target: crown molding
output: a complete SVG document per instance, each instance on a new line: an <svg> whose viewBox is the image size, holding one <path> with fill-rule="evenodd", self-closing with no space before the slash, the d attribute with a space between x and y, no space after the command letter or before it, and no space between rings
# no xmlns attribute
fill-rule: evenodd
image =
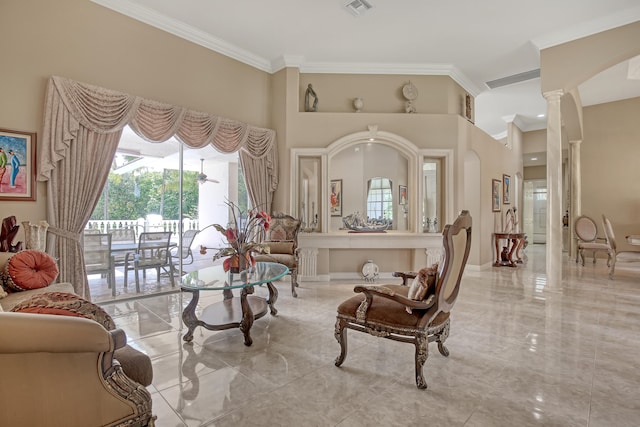
<svg viewBox="0 0 640 427"><path fill-rule="evenodd" d="M92 2L159 29L251 66L265 72L272 74L286 67L296 67L304 73L361 74L447 75L473 96L476 96L483 91L458 69L453 64L403 64L381 63L359 63L305 62L304 57L299 55L285 55L272 61L268 60L211 35L192 26L171 18L145 7L132 3L115 0L91 0Z"/></svg>
<svg viewBox="0 0 640 427"><path fill-rule="evenodd" d="M304 61L304 56L298 55L284 55L279 58L275 59L271 64L271 72L275 73L287 67L300 68Z"/></svg>

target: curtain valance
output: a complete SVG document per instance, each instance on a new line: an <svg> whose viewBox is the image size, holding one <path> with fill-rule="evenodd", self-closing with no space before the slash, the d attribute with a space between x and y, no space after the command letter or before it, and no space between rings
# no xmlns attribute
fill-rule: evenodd
<svg viewBox="0 0 640 427"><path fill-rule="evenodd" d="M42 141L38 180L43 181L50 179L52 170L57 162L63 158L65 152L81 126L97 133L113 133L121 130L128 124L139 137L151 142L163 142L174 136L189 147L200 148L210 144L222 153L230 153L238 151L255 159L263 159L271 165L277 165L277 155L275 131L249 125L245 123L217 116L151 100L53 75L50 80L47 94L45 123ZM63 138L53 138L52 133L56 133ZM277 182L277 176L267 178ZM57 128L57 132L51 129Z"/></svg>
<svg viewBox="0 0 640 427"><path fill-rule="evenodd" d="M50 79L47 89L38 180L47 182L48 205L47 220L56 237L50 236L50 251L59 258L59 280L72 283L78 295L91 299L80 241L80 236L96 205L108 176L123 128L128 124L142 139L157 143L165 141L174 136L189 147L198 148L211 144L219 151L226 153L238 152L252 204L270 212L274 192L278 184L277 147L274 130L255 127L244 123L151 100L55 76Z"/></svg>

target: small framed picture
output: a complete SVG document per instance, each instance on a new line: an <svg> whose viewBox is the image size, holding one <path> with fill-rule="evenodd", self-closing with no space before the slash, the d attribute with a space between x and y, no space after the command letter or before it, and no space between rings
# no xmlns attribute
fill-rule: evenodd
<svg viewBox="0 0 640 427"><path fill-rule="evenodd" d="M406 205L407 203L407 199L408 195L407 191L407 186L405 185L399 185L399 204L402 205Z"/></svg>
<svg viewBox="0 0 640 427"><path fill-rule="evenodd" d="M36 201L36 150L37 144L36 137L36 133L16 131L4 129L0 129L0 200L11 201Z"/></svg>
<svg viewBox="0 0 640 427"><path fill-rule="evenodd" d="M500 199L501 195L500 190L501 183L499 179L492 179L492 211L495 212L499 212L500 210Z"/></svg>
<svg viewBox="0 0 640 427"><path fill-rule="evenodd" d="M341 178L336 180L330 180L330 212L331 216L342 217L342 182Z"/></svg>
<svg viewBox="0 0 640 427"><path fill-rule="evenodd" d="M505 174L503 174L503 189L502 187L503 193L503 201L502 199L503 204L510 204L510 176Z"/></svg>

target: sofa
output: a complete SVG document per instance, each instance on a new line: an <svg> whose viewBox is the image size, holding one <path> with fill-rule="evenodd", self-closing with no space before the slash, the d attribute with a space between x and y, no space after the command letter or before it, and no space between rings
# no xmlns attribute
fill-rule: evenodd
<svg viewBox="0 0 640 427"><path fill-rule="evenodd" d="M145 386L151 384L152 374L150 358L127 345L125 332L117 328L109 330L95 320L73 316L9 311L20 305L25 305L35 297L39 298L60 293L66 295L75 293L70 283L53 283L43 288L12 292L0 299L0 394L4 398L0 412L0 426L76 426L80 427L99 426L153 426L156 418L152 414L151 397ZM0 268L4 268L13 253L0 252Z"/></svg>

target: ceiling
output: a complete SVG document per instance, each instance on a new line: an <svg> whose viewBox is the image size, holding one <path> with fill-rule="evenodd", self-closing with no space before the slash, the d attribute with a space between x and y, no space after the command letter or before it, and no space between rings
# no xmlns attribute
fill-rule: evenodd
<svg viewBox="0 0 640 427"><path fill-rule="evenodd" d="M541 94L540 77L490 90L485 82L540 68L539 53L541 49L640 20L639 0L540 0L536 2L521 2L510 0L461 0L448 2L429 0L354 0L368 3L373 7L356 17L344 6L352 0L281 0L274 2L259 0L127 0L91 0L99 4L270 73L287 66L298 66L302 73L433 74L449 75L475 97L475 125L496 138L506 136L507 122L513 121L524 131L546 128L546 118L537 116L546 113L546 102ZM640 80L627 79L628 62L613 67L581 85L579 91L584 106L640 96Z"/></svg>

